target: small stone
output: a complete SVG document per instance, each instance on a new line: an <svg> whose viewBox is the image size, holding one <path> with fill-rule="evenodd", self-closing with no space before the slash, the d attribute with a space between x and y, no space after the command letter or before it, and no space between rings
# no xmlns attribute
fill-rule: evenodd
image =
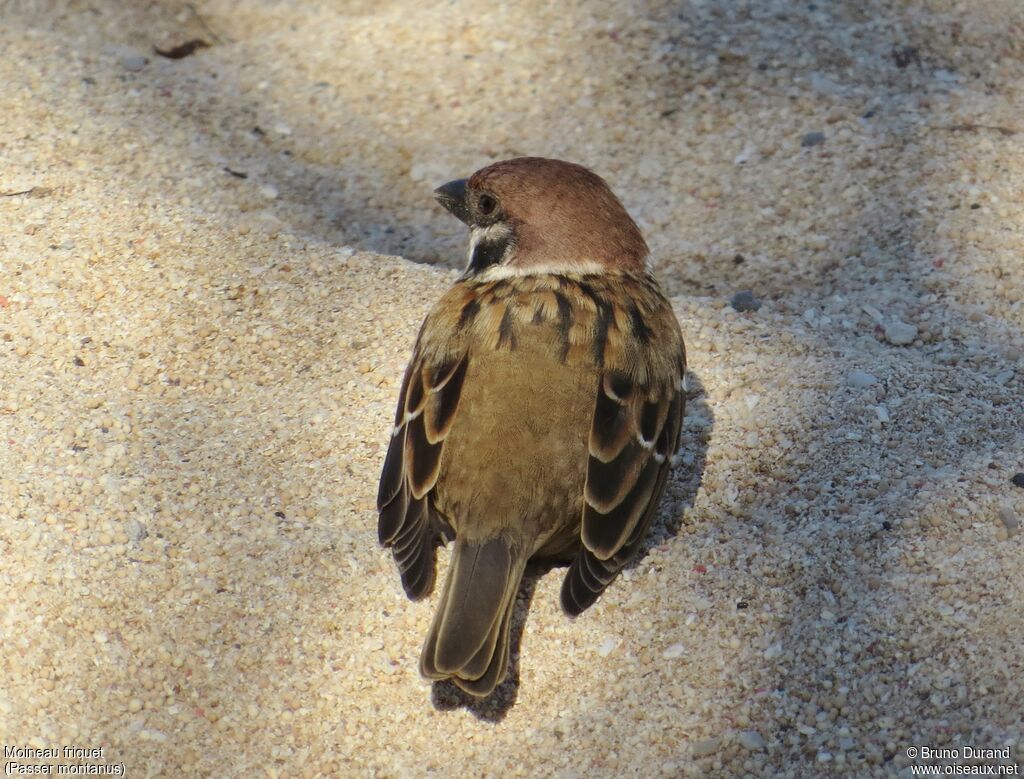
<svg viewBox="0 0 1024 779"><path fill-rule="evenodd" d="M693 743L691 749L694 757L705 757L712 754L718 750L720 741L716 738L710 738Z"/></svg>
<svg viewBox="0 0 1024 779"><path fill-rule="evenodd" d="M667 648L661 656L665 659L675 659L683 656L685 649L684 645L681 643L676 643Z"/></svg>
<svg viewBox="0 0 1024 779"><path fill-rule="evenodd" d="M847 377L846 381L848 386L856 388L865 388L873 385L878 381L875 376L859 370L853 370Z"/></svg>
<svg viewBox="0 0 1024 779"><path fill-rule="evenodd" d="M597 652L600 657L604 658L610 655L614 650L618 644L618 640L609 636L598 648Z"/></svg>
<svg viewBox="0 0 1024 779"><path fill-rule="evenodd" d="M917 336L918 330L916 326L898 320L894 320L884 325L884 334L887 341L894 345L908 345L912 343Z"/></svg>
<svg viewBox="0 0 1024 779"><path fill-rule="evenodd" d="M279 195L277 188L268 184L260 187L260 192L263 197L271 200L276 199Z"/></svg>
<svg viewBox="0 0 1024 779"><path fill-rule="evenodd" d="M758 311L762 305L762 301L756 298L751 290L743 290L735 294L731 299L730 304L735 311L742 312Z"/></svg>
<svg viewBox="0 0 1024 779"><path fill-rule="evenodd" d="M862 310L870 316L875 323L880 325L884 323L884 318L879 310L870 304L866 304L862 306Z"/></svg>
<svg viewBox="0 0 1024 779"><path fill-rule="evenodd" d="M125 526L125 531L130 541L134 544L139 544L149 535L148 530L143 523L136 519L129 519Z"/></svg>
<svg viewBox="0 0 1024 779"><path fill-rule="evenodd" d="M141 71L148 63L148 59L146 57L139 55L125 55L121 57L121 65L127 70L133 72Z"/></svg>
<svg viewBox="0 0 1024 779"><path fill-rule="evenodd" d="M874 406L876 416L879 422L884 424L889 423L891 418L888 409L883 405Z"/></svg>
<svg viewBox="0 0 1024 779"><path fill-rule="evenodd" d="M807 148L823 144L826 139L825 133L818 131L806 133L801 140L801 146Z"/></svg>
<svg viewBox="0 0 1024 779"><path fill-rule="evenodd" d="M1020 524L1019 520L1014 511L1009 505L1002 505L998 512L1000 518L1006 528L1008 535L1012 537L1018 532Z"/></svg>
<svg viewBox="0 0 1024 779"><path fill-rule="evenodd" d="M743 731L737 734L737 742L748 751L757 751L765 748L765 742L761 735L754 731Z"/></svg>
<svg viewBox="0 0 1024 779"><path fill-rule="evenodd" d="M698 595L699 596L694 596L692 600L693 606L698 612L702 612L711 608L713 604L707 599Z"/></svg>
<svg viewBox="0 0 1024 779"><path fill-rule="evenodd" d="M747 144L741 153L734 158L734 165L742 165L747 163L757 151L757 147L753 144Z"/></svg>
<svg viewBox="0 0 1024 779"><path fill-rule="evenodd" d="M1011 483L1015 486L1020 488L1024 488L1024 472L1017 472L1011 479Z"/></svg>

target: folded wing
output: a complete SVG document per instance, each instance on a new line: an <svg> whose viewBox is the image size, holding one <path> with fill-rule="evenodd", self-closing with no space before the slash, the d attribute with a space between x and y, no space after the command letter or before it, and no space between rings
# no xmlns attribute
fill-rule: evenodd
<svg viewBox="0 0 1024 779"><path fill-rule="evenodd" d="M430 507L428 495L435 485L439 474L443 445L457 411L468 362L467 354L459 354L440 360L425 360L417 349L407 369L400 392L394 427L379 485L377 504L379 514L378 535L381 543L392 550L407 595L415 601L427 596L433 588L435 574L434 551L439 542L439 527Z"/></svg>

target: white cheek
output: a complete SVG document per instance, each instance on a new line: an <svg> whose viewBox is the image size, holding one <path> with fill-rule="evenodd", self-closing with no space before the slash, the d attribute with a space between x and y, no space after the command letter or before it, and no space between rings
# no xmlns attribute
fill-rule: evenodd
<svg viewBox="0 0 1024 779"><path fill-rule="evenodd" d="M477 227L472 227L470 233L470 238L467 256L466 268L468 269L472 260L476 248L481 239L482 230Z"/></svg>

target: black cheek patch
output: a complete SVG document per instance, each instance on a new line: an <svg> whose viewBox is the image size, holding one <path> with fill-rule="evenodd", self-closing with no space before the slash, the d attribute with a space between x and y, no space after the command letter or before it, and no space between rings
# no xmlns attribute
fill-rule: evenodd
<svg viewBox="0 0 1024 779"><path fill-rule="evenodd" d="M475 273L479 273L488 267L499 263L504 256L510 242L511 237L507 236L496 240L481 240L474 248L468 268Z"/></svg>

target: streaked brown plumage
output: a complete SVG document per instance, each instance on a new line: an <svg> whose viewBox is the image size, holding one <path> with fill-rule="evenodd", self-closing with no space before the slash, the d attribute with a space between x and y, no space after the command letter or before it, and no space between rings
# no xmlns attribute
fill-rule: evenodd
<svg viewBox="0 0 1024 779"><path fill-rule="evenodd" d="M392 549L407 594L415 600L429 595L435 580L435 549L444 535L455 540L454 553L438 608L421 654L421 673L431 679L452 678L459 687L477 696L488 695L507 673L510 618L525 565L535 557L571 561L560 595L564 611L575 616L591 605L637 551L658 504L678 442L684 409L685 350L676 317L645 265L648 249L637 227L602 179L579 165L540 158L520 158L494 164L436 190L438 200L471 227L470 258L466 273L436 304L423 323L402 387L378 496L380 541Z"/></svg>

